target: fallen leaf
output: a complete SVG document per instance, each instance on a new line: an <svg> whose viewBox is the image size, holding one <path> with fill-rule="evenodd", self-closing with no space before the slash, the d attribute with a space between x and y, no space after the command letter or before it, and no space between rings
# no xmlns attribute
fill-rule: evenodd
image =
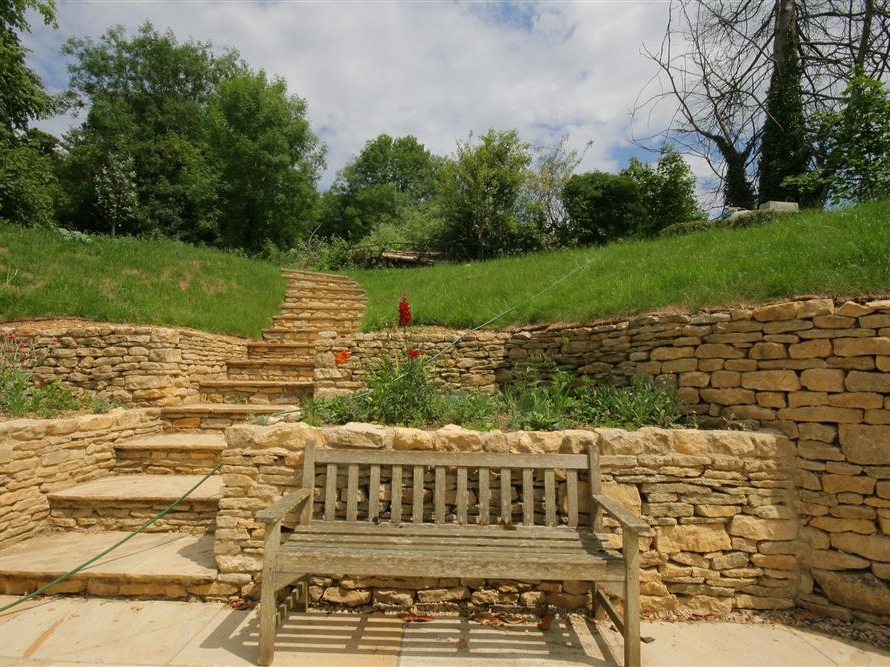
<svg viewBox="0 0 890 667"><path fill-rule="evenodd" d="M548 614L548 615L543 616L537 624L537 628L542 631L548 630L551 626L552 621L554 616Z"/></svg>
<svg viewBox="0 0 890 667"><path fill-rule="evenodd" d="M651 643L655 641L655 637L644 636L640 638L643 643Z"/></svg>
<svg viewBox="0 0 890 667"><path fill-rule="evenodd" d="M256 601L242 598L240 597L233 597L228 599L227 603L232 609L237 610L247 610L251 609L256 606Z"/></svg>
<svg viewBox="0 0 890 667"><path fill-rule="evenodd" d="M408 623L421 623L432 622L435 618L431 616L408 613L403 613L398 616L403 622Z"/></svg>
<svg viewBox="0 0 890 667"><path fill-rule="evenodd" d="M462 638L457 641L457 648L460 649L465 650L469 648L469 642L466 638Z"/></svg>

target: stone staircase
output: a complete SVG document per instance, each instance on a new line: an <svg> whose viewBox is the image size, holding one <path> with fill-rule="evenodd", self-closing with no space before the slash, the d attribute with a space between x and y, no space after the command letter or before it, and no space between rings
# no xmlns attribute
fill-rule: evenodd
<svg viewBox="0 0 890 667"><path fill-rule="evenodd" d="M217 464L225 443L221 432L170 433L121 442L116 445L116 463L111 475L48 494L50 508L49 531L0 551L0 594L24 594L35 590L107 549L182 496ZM141 533L85 569L50 589L47 593L84 593L100 596L131 596L160 599L177 599L228 594L236 589L219 581L214 556L213 538L223 479L212 475L183 502Z"/></svg>
<svg viewBox="0 0 890 667"><path fill-rule="evenodd" d="M247 342L247 357L227 361L227 379L200 383L200 402L164 408L161 416L177 429L221 429L250 418L295 409L302 401L314 394L315 343L321 331L343 334L352 332L359 326L366 304L365 294L353 280L340 276L300 271L284 270L288 290L279 314L273 318L273 326L264 330L260 341Z"/></svg>
<svg viewBox="0 0 890 667"><path fill-rule="evenodd" d="M281 311L259 341L248 342L246 357L227 362L227 379L200 384L201 402L163 408L160 415L171 427L166 433L119 442L115 446L115 462L110 475L49 494L49 531L0 551L0 594L25 594L43 586L128 536L135 529L180 498L218 464L226 445L222 429L253 416L268 415L292 408L313 392L315 341L321 331L352 332L358 325L366 304L364 293L348 278L287 270L288 289ZM147 529L64 582L53 587L48 593L85 593L98 596L127 596L162 599L231 595L238 591L238 575L219 575L214 559L214 535L223 479L212 475L185 500Z"/></svg>

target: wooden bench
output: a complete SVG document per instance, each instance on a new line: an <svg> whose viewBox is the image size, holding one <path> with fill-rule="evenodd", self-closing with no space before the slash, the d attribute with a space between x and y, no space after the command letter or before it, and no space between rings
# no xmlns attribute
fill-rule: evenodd
<svg viewBox="0 0 890 667"><path fill-rule="evenodd" d="M330 449L306 447L301 488L257 513L257 520L265 524L265 550L262 574L258 663L271 665L278 620L278 591L299 581L302 604L308 604L307 575L338 574L382 576L539 580L575 580L592 582L593 608L605 610L623 635L625 667L640 666L638 537L649 525L601 492L598 450L591 446L587 454L526 454ZM610 548L602 527L603 513L610 515L622 528L622 553ZM597 583L622 582L624 612L620 615ZM282 543L282 520L296 511L293 528Z"/></svg>

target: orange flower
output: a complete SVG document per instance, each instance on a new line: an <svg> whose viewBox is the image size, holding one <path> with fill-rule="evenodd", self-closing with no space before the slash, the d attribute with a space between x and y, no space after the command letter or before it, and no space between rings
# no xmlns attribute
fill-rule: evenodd
<svg viewBox="0 0 890 667"><path fill-rule="evenodd" d="M334 359L337 364L342 364L348 361L351 357L351 353L347 350L343 350L334 355Z"/></svg>

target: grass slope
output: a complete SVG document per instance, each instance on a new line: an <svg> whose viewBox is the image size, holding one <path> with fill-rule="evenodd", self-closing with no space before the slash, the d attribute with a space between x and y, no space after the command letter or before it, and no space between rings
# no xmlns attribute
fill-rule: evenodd
<svg viewBox="0 0 890 667"><path fill-rule="evenodd" d="M879 202L830 213L805 212L757 227L741 229L718 229L651 241L625 242L604 247L535 254L480 263L446 264L425 268L350 272L368 293L369 305L363 327L368 330L396 325L398 299L404 294L410 301L416 324L443 325L460 328L479 325L508 309L492 326L503 327L513 324L564 321L588 321L670 308L687 309L780 299L805 294L840 296L890 292L890 202Z"/></svg>
<svg viewBox="0 0 890 667"><path fill-rule="evenodd" d="M9 320L33 317L57 317L76 316L95 321L179 325L208 331L257 337L262 329L270 324L269 317L277 312L285 291L285 281L275 265L171 241L105 237L69 238L54 230L26 229L0 223L0 319Z"/></svg>

